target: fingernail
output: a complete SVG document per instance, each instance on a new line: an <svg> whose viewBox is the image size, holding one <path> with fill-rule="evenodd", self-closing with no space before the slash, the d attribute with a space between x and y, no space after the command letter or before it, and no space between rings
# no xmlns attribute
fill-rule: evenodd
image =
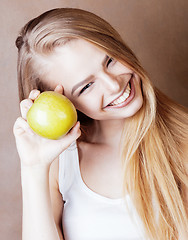
<svg viewBox="0 0 188 240"><path fill-rule="evenodd" d="M34 92L34 96L35 98L39 95L39 91L35 91L37 92Z"/></svg>

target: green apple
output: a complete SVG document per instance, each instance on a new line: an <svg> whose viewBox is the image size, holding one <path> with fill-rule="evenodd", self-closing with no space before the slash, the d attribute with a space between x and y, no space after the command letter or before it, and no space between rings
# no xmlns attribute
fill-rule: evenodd
<svg viewBox="0 0 188 240"><path fill-rule="evenodd" d="M51 139L58 139L65 135L75 124L77 121L77 113L75 108L71 101L63 95L53 91L47 91L40 94L39 96L34 102L32 106L29 110L27 114L27 121L32 130L38 134L43 137Z"/></svg>

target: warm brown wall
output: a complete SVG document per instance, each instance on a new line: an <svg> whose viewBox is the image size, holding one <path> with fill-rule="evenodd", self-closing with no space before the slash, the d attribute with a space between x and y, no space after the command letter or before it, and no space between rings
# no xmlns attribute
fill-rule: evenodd
<svg viewBox="0 0 188 240"><path fill-rule="evenodd" d="M34 17L42 12L51 8L60 7L77 7L92 11L97 14L103 17L113 25L121 34L126 41L135 52L150 75L154 83L169 96L183 105L188 106L188 98L187 94L188 86L187 78L188 74L187 64L188 54L188 46L187 42L188 30L187 24L188 20L187 14L188 6L188 0L76 0L69 1L57 0L35 0L31 1L19 0L10 0L6 1L1 1L0 6L1 11L0 20L1 37L0 38L0 92L1 107L0 130L0 223L0 229L1 239L10 239L14 240L21 239L21 199L20 176L19 162L12 133L12 126L16 118L19 114L16 77L16 50L14 42L19 30L29 19Z"/></svg>

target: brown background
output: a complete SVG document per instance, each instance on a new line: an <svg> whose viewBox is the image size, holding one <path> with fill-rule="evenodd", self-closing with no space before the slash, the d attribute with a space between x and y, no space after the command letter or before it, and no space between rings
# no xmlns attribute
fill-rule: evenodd
<svg viewBox="0 0 188 240"><path fill-rule="evenodd" d="M188 6L188 0L84 0L71 0L73 1L53 0L28 1L22 0L9 0L7 1L1 1L0 6L1 11L0 20L1 37L0 38L0 102L1 100L0 111L1 115L0 122L0 233L1 239L10 239L14 240L21 239L21 198L20 175L19 161L15 146L12 130L13 123L19 114L19 110L16 77L16 58L17 52L14 43L16 37L21 27L30 19L49 9L59 7L73 7L82 8L93 12L104 18L108 21L117 29L128 44L136 54L150 75L153 82L157 86L170 97L183 105L188 106L188 83L187 79L188 71L187 67L188 51L188 28L187 24L188 20L187 14Z"/></svg>

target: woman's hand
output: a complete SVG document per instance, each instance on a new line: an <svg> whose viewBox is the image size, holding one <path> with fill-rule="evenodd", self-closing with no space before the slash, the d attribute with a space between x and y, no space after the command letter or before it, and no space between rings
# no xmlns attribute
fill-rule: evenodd
<svg viewBox="0 0 188 240"><path fill-rule="evenodd" d="M15 136L18 153L21 161L22 166L32 166L41 165L39 166L46 165L44 166L50 165L53 160L58 157L60 153L64 151L67 147L79 137L81 133L80 125L78 121L69 133L62 138L58 140L52 140L41 137L32 131L27 122L26 116L28 111L32 105L34 100L41 94L38 90L32 90L30 94L28 99L23 100L20 104L21 116L16 121L14 125L13 131ZM63 93L63 89L62 86L58 85L55 90L56 92Z"/></svg>

